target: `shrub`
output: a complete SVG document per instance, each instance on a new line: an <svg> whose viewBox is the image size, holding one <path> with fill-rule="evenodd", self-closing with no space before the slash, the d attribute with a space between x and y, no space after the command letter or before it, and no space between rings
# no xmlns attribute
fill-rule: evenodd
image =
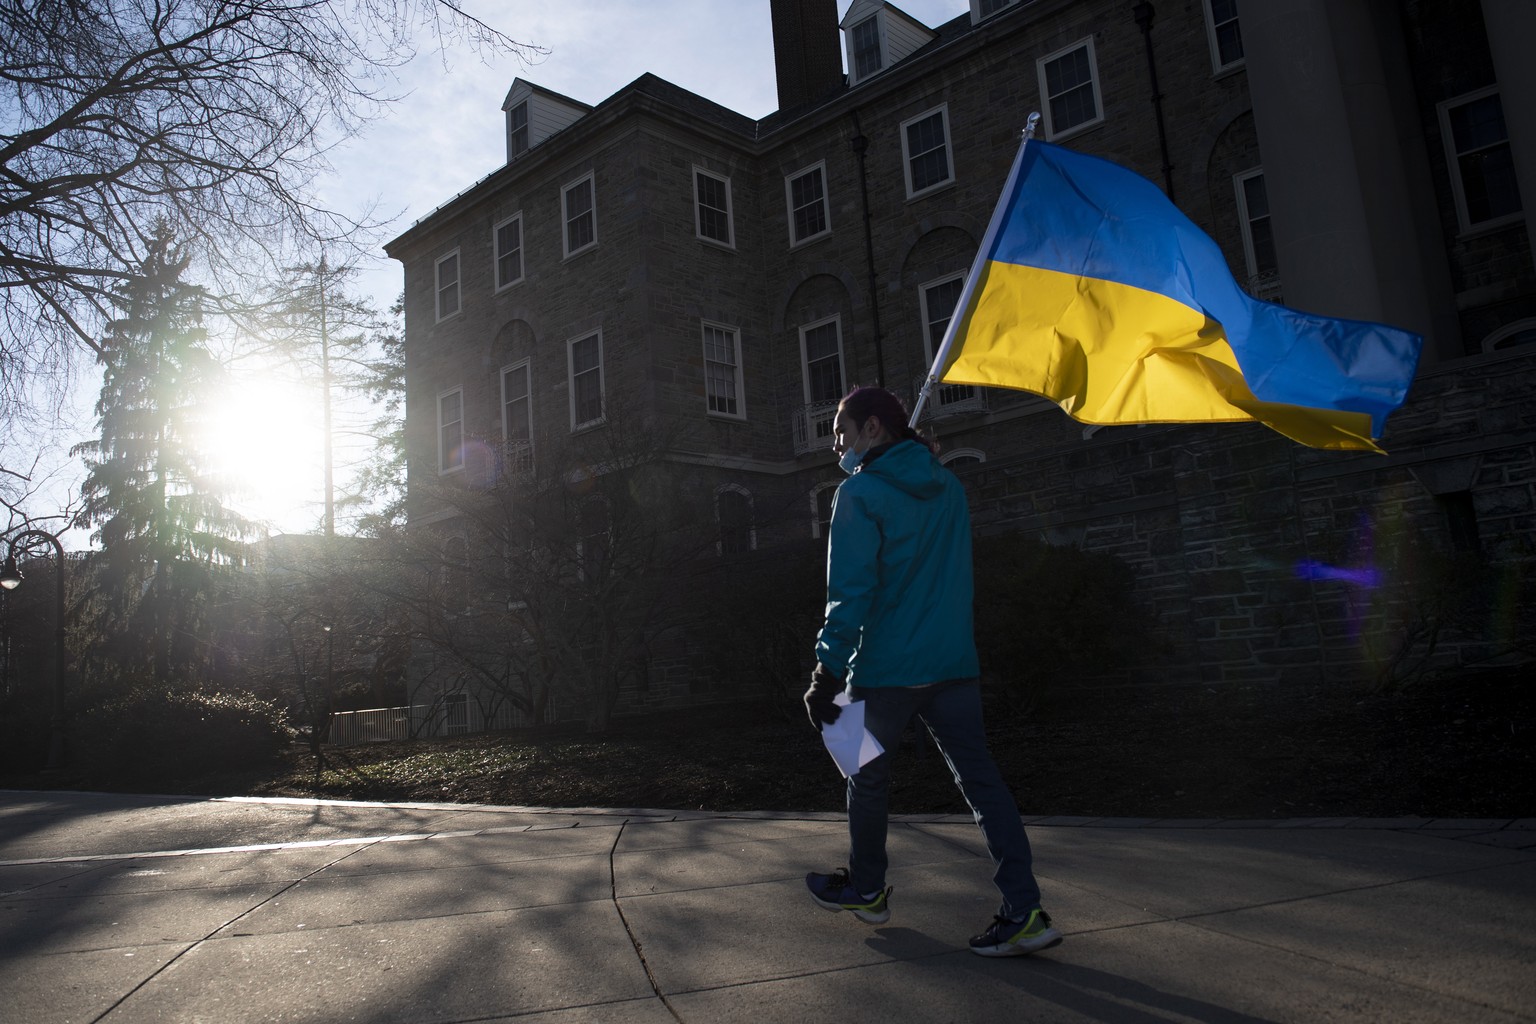
<svg viewBox="0 0 1536 1024"><path fill-rule="evenodd" d="M176 783L214 774L256 768L271 761L290 741L281 711L272 703L247 693L180 692L142 688L88 711L79 721L73 738L73 762L96 784L113 786Z"/></svg>
<svg viewBox="0 0 1536 1024"><path fill-rule="evenodd" d="M51 735L51 705L49 694L32 691L23 691L10 695L0 702L0 771L19 773L35 771L43 766L47 758Z"/></svg>
<svg viewBox="0 0 1536 1024"><path fill-rule="evenodd" d="M1149 638L1145 616L1133 597L1134 572L1127 563L1109 555L1050 545L1028 535L1010 534L978 538L974 547L976 639L984 676L1001 684L1012 699L1023 705L1037 704L1053 686L1090 677L1120 674L1148 650Z"/></svg>

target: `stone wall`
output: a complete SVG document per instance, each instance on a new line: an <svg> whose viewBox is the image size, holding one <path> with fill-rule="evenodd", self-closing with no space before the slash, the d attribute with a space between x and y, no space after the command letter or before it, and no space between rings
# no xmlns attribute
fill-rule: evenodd
<svg viewBox="0 0 1536 1024"><path fill-rule="evenodd" d="M1463 668L1532 649L1529 597L1536 572L1536 353L1510 353L1457 360L1421 373L1405 406L1389 421L1386 456L1313 451L1258 426L1109 428L1080 441L1069 432L1036 451L963 468L979 533L1020 530L1123 558L1138 570L1138 594L1167 646L1134 671L1133 678L1216 682L1321 680L1394 682L1420 668Z"/></svg>

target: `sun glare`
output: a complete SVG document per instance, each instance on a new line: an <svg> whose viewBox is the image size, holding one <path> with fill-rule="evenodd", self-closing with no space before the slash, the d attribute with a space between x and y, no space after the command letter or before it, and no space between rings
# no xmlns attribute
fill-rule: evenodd
<svg viewBox="0 0 1536 1024"><path fill-rule="evenodd" d="M282 379L266 373L241 377L221 398L209 423L205 443L212 470L225 488L225 505L266 525L274 532L304 532L317 527L323 502L323 411L318 387L306 382Z"/></svg>

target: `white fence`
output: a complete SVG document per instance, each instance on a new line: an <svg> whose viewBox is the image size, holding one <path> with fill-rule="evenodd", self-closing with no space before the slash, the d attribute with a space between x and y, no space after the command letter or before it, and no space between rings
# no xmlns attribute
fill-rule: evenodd
<svg viewBox="0 0 1536 1024"><path fill-rule="evenodd" d="M438 703L332 713L326 744L333 746L349 746L369 743L448 735L460 735L532 726L532 717L504 702L488 714L474 702L453 699ZM549 704L544 717L546 723L555 721L554 708Z"/></svg>

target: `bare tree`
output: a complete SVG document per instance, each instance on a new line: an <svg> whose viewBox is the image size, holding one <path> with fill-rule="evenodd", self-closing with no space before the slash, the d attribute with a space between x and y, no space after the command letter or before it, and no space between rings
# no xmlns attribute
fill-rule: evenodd
<svg viewBox="0 0 1536 1024"><path fill-rule="evenodd" d="M393 70L414 55L412 40L424 32L444 45L462 41L525 58L536 52L468 15L452 0L0 0L0 411L5 419L31 395L36 379L67 380L72 355L82 347L99 351L112 297L144 262L153 225L163 222L184 243L213 302L239 293L242 279L272 280L297 250L356 243L371 214L349 215L317 204L311 186L326 167L326 148L383 111Z"/></svg>

